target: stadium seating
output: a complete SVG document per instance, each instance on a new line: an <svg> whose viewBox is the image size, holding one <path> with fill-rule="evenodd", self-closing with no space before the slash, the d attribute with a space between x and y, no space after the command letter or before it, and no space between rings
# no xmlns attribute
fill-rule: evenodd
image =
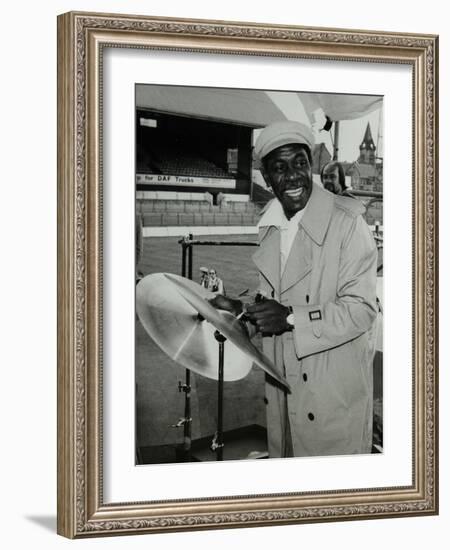
<svg viewBox="0 0 450 550"><path fill-rule="evenodd" d="M210 204L206 201L182 200L161 200L137 199L137 211L142 217L144 227L153 226L169 227L174 226L226 226L230 225L237 226L249 226L257 224L262 205L251 202L229 202L223 203L219 206Z"/></svg>
<svg viewBox="0 0 450 550"><path fill-rule="evenodd" d="M260 212L265 203L273 197L271 193L257 185L253 185L252 192L253 202L237 196L229 197L221 192L213 191L208 193L192 192L192 197L180 197L183 193L162 191L163 196L158 196L159 191L153 192L152 198L138 198L136 202L137 213L141 215L144 227L201 226L255 226L258 221ZM169 175L192 176L214 178L234 178L226 170L205 158L197 151L189 150L187 146L170 142L170 146L166 143L152 143L149 161L155 172Z"/></svg>
<svg viewBox="0 0 450 550"><path fill-rule="evenodd" d="M185 147L176 148L175 144L171 142L170 147L166 145L160 146L156 144L152 144L150 156L152 166L156 168L159 173L182 176L207 177L217 177L226 178L231 176L225 170L212 162L202 157L197 153L189 153Z"/></svg>
<svg viewBox="0 0 450 550"><path fill-rule="evenodd" d="M137 201L137 211L141 214L144 227L197 226L253 226L258 223L261 206L253 203L228 203L226 208L208 204L201 201L187 201L189 204L177 204L183 201L148 200Z"/></svg>

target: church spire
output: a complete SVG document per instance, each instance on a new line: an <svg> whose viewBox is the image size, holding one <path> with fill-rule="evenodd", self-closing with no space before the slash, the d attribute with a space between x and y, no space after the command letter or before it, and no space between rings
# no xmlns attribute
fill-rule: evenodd
<svg viewBox="0 0 450 550"><path fill-rule="evenodd" d="M376 147L372 137L370 123L368 123L366 129L363 139L359 147L360 151L360 155L358 159L358 163L369 164L375 164L375 153Z"/></svg>

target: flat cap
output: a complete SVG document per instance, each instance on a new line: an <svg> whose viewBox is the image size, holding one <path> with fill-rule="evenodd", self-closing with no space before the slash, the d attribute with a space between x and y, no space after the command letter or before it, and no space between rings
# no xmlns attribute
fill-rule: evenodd
<svg viewBox="0 0 450 550"><path fill-rule="evenodd" d="M296 143L306 145L311 151L314 144L314 139L312 131L307 125L294 121L281 121L269 125L261 132L256 141L254 148L254 154L257 160L261 160L272 151L281 146Z"/></svg>

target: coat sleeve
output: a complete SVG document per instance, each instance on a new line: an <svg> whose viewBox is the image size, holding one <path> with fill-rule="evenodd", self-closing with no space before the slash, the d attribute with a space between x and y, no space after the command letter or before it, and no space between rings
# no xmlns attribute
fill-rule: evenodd
<svg viewBox="0 0 450 550"><path fill-rule="evenodd" d="M360 215L353 220L350 230L342 242L341 246L337 290L335 300L320 304L315 304L304 306L293 306L294 320L294 338L296 353L299 358L325 351L345 343L359 336L370 329L376 318L377 311L376 304L376 285L377 249L370 230L366 223Z"/></svg>

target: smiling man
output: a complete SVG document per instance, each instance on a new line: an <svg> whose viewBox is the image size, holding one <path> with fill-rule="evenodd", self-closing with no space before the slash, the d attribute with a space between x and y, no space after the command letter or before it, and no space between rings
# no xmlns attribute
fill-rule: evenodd
<svg viewBox="0 0 450 550"><path fill-rule="evenodd" d="M253 258L260 271L260 284L263 292L271 298L248 307L247 317L263 335L264 350L291 385L292 393L287 394L270 379L266 385L269 456L308 456L340 454L370 453L372 443L372 365L373 353L371 333L376 316L376 272L377 250L370 230L361 215L364 211L362 204L354 199L333 195L313 183L311 165L312 133L308 127L296 122L287 121L273 124L262 131L255 144L255 155L260 161L262 174L276 198L268 207L259 224L261 246Z"/></svg>
<svg viewBox="0 0 450 550"><path fill-rule="evenodd" d="M246 307L246 317L256 331L262 333L264 353L269 357L289 383L292 390L289 394L271 378L266 379L266 397L269 457L342 455L371 452L373 387L372 369L373 351L373 329L376 316L376 279L377 249L370 230L361 215L364 211L363 205L357 200L332 194L313 183L311 165L312 133L308 127L297 122L285 121L270 125L261 132L255 144L254 152L266 182L276 197L267 207L259 223L259 248L252 258L259 270L261 294L268 298ZM243 310L242 302L219 297L215 306L232 310L237 314Z"/></svg>
<svg viewBox="0 0 450 550"><path fill-rule="evenodd" d="M332 193L342 195L346 190L345 178L345 174L343 169L342 164L336 161L331 161L324 165L322 168L320 176L324 188Z"/></svg>

